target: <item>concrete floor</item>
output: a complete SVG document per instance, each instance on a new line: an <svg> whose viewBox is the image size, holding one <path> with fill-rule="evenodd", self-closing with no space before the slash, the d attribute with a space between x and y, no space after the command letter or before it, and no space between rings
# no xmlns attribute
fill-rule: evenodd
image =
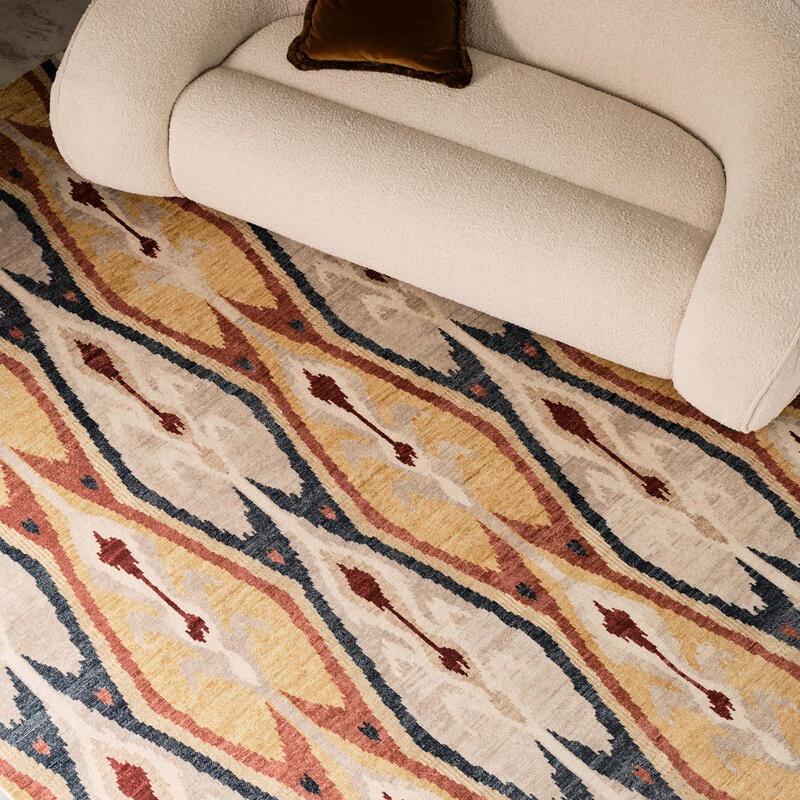
<svg viewBox="0 0 800 800"><path fill-rule="evenodd" d="M90 0L0 0L0 86L4 85L50 56L65 49L73 31Z"/></svg>

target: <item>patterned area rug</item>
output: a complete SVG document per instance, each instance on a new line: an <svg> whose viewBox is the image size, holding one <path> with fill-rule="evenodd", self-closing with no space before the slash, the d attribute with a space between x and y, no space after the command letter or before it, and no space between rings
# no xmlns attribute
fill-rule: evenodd
<svg viewBox="0 0 800 800"><path fill-rule="evenodd" d="M58 157L46 119L52 62L0 92L0 785L15 798L366 800L689 798L796 799L800 794L800 408L791 408L766 430L746 435L723 430L685 404L666 381L653 380L183 200L126 195L84 182Z"/></svg>

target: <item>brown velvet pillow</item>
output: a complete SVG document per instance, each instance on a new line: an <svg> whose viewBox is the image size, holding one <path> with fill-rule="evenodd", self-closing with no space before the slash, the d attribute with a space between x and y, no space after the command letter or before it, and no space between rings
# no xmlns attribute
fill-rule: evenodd
<svg viewBox="0 0 800 800"><path fill-rule="evenodd" d="M439 82L455 88L465 87L472 79L472 67L466 45L466 0L309 0L305 14L303 30L290 46L287 57L298 69L309 70L329 68L383 71Z"/></svg>

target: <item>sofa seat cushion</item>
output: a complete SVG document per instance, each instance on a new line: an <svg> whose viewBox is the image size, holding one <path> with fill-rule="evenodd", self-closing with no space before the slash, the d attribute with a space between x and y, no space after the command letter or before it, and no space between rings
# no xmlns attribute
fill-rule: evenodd
<svg viewBox="0 0 800 800"><path fill-rule="evenodd" d="M303 73L293 68L286 58L287 47L302 29L302 17L295 16L276 21L247 40L223 63L226 67L269 79L337 103L465 145L657 212L708 231L715 231L721 216L725 193L724 171L718 159L705 145L675 124L632 103L540 69L470 48L475 73L472 84L459 93L390 75L354 74L347 72Z"/></svg>
<svg viewBox="0 0 800 800"><path fill-rule="evenodd" d="M675 341L688 300L710 243L723 188L705 149L671 124L637 108L534 69L472 52L479 65L473 85L457 92L437 85L384 74L300 73L285 61L285 47L299 20L268 27L224 64L201 75L177 98L170 123L169 160L175 185L187 197L363 266L373 268L527 328L657 376L671 376ZM479 88L507 71L531 79L517 109L497 97L511 97L508 87L482 94ZM564 90L560 103L553 95L550 118L538 121L551 79ZM704 176L712 204L704 212L698 188ZM577 96L606 108L569 108ZM582 136L564 122L565 115L584 128ZM618 146L625 130L630 151ZM644 126L637 137L633 128L636 119ZM280 31L280 44L269 40Z"/></svg>

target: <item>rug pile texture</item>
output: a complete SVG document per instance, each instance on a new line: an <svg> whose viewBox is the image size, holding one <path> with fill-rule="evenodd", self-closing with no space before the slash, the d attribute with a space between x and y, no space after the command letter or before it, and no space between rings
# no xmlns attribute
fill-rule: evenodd
<svg viewBox="0 0 800 800"><path fill-rule="evenodd" d="M800 795L800 405L756 434L724 430L682 402L669 383L640 375L186 201L123 194L86 182L67 168L54 146L46 115L54 65L50 62L0 91L0 784L13 798L145 800L431 800L707 798L790 800Z"/></svg>

